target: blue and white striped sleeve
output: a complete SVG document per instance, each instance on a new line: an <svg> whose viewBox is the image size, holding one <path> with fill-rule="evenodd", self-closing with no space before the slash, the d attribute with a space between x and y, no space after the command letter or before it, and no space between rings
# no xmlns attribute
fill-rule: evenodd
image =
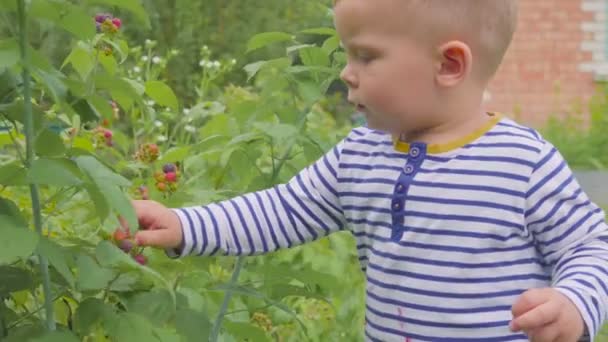
<svg viewBox="0 0 608 342"><path fill-rule="evenodd" d="M288 182L265 190L248 194L210 205L173 209L179 216L184 237L181 252L177 255L168 251L170 256L204 255L253 255L267 253L282 248L288 248L320 238L345 227L345 219L338 199L337 184L337 173L342 143L340 143L316 162L303 170Z"/></svg>
<svg viewBox="0 0 608 342"><path fill-rule="evenodd" d="M591 337L595 336L606 318L606 312L608 308L608 228L603 211L591 201L579 185L568 165L556 148L546 142L539 156L539 160L531 176L529 187L526 196L527 206L525 214L527 228L533 236L537 246L545 261L552 269L553 287L568 297L578 308L584 320L588 333Z"/></svg>

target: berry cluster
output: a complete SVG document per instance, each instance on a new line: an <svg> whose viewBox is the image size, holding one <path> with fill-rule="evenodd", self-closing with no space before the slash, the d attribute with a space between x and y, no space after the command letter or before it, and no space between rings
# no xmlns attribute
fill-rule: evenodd
<svg viewBox="0 0 608 342"><path fill-rule="evenodd" d="M145 163L152 163L158 159L159 155L159 149L157 145L152 143L148 143L141 146L139 150L136 152L135 159L139 160Z"/></svg>
<svg viewBox="0 0 608 342"><path fill-rule="evenodd" d="M95 21L96 29L97 33L106 34L112 36L116 34L122 26L122 21L118 18L114 18L111 14L100 13L95 16ZM109 43L100 42L96 47L101 51L107 56L113 55L113 48Z"/></svg>
<svg viewBox="0 0 608 342"><path fill-rule="evenodd" d="M177 184L179 177L179 171L177 165L172 163L164 164L162 171L157 171L154 175L156 182L156 187L159 191L167 193L174 193L177 189Z"/></svg>
<svg viewBox="0 0 608 342"><path fill-rule="evenodd" d="M104 145L110 147L114 146L113 145L113 135L112 131L108 129L101 126L98 126L95 130L94 135L95 133L94 140L95 144L98 146Z"/></svg>
<svg viewBox="0 0 608 342"><path fill-rule="evenodd" d="M135 261L144 266L147 262L147 258L142 253L144 248L136 246L135 242L130 233L130 231L122 228L117 228L114 233L113 236L114 243L122 250L126 253L130 255Z"/></svg>
<svg viewBox="0 0 608 342"><path fill-rule="evenodd" d="M97 33L116 33L120 29L122 25L122 21L118 18L114 18L111 14L104 13L100 13L95 16L95 22Z"/></svg>

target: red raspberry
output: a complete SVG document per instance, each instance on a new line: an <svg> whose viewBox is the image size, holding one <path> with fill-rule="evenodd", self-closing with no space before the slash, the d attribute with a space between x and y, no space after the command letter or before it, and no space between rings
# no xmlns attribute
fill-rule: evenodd
<svg viewBox="0 0 608 342"><path fill-rule="evenodd" d="M127 230L121 228L117 228L119 229L116 229L113 235L114 240L118 242L122 241L129 238L130 236L130 232Z"/></svg>
<svg viewBox="0 0 608 342"><path fill-rule="evenodd" d="M113 134L111 131L107 130L104 132L104 136L107 140L108 139L112 138Z"/></svg>
<svg viewBox="0 0 608 342"><path fill-rule="evenodd" d="M169 172L165 174L165 178L168 182L172 183L176 182L177 178L177 176L175 172Z"/></svg>
<svg viewBox="0 0 608 342"><path fill-rule="evenodd" d="M147 262L147 258L142 254L138 254L133 257L135 261L142 265L145 265Z"/></svg>
<svg viewBox="0 0 608 342"><path fill-rule="evenodd" d="M121 20L118 18L114 18L113 20L112 18L112 22L117 29L120 29L122 24Z"/></svg>

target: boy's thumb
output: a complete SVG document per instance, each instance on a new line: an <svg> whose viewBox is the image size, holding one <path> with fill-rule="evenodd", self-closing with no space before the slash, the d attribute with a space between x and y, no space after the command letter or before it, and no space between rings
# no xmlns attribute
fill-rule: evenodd
<svg viewBox="0 0 608 342"><path fill-rule="evenodd" d="M141 230L137 232L135 236L135 240L137 245L146 247L167 248L172 248L176 247L174 242L175 238L170 230L166 229L161 229L157 230Z"/></svg>

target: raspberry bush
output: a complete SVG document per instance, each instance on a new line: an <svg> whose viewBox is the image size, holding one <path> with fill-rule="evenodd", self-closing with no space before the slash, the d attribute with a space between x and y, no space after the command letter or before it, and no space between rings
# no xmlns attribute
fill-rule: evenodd
<svg viewBox="0 0 608 342"><path fill-rule="evenodd" d="M250 81L245 85L221 84L222 75L236 68L236 58L217 58L209 47L201 47L196 101L184 104L167 84L165 67L180 51L157 52L155 41L127 42L121 32L131 24L149 28L149 19L138 1L95 0L90 7L59 0L42 1L0 0L0 14L17 18L13 36L0 39L0 275L0 339L10 341L289 341L361 340L363 283L351 237L339 233L312 244L260 257L242 258L229 257L169 259L160 251L138 247L133 239L137 223L129 199L152 199L169 206L205 204L286 181L333 146L349 130L348 123L338 123L329 111L333 102L325 93L337 76L344 59L333 29L321 28L290 34L279 32L262 33L251 38L246 48L249 53L271 44L286 47L286 54L270 60L254 61L243 68ZM30 43L30 28L46 24L73 37L62 64L54 65ZM119 229L118 215L129 221L132 231ZM124 18L112 13L117 7L127 12ZM312 37L321 44L303 44ZM238 60L251 58L245 53Z"/></svg>

